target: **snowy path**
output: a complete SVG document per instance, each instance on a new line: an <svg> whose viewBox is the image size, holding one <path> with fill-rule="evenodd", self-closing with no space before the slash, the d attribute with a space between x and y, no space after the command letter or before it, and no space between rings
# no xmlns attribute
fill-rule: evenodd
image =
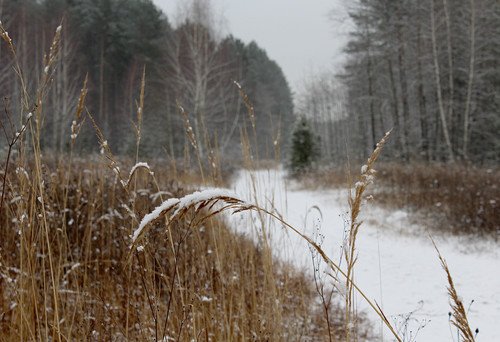
<svg viewBox="0 0 500 342"><path fill-rule="evenodd" d="M389 212L369 205L364 206L364 222L360 230L357 245L359 256L355 276L358 284L368 296L381 304L386 314L398 327L403 328L402 316L414 311L408 324L405 341L457 341L456 329L450 327L448 314L450 310L446 289L447 284L444 272L441 268L435 251L423 228L411 224L404 211ZM322 246L333 260L339 260L344 228L343 216L347 211L347 191L336 190L305 191L288 189L282 171L272 170L253 172L241 171L234 182L233 189L237 194L247 200L268 208L272 204L282 214L285 220L312 237L317 227L324 238ZM466 307L474 300L469 312L469 319L473 329L479 328L478 341L491 342L500 340L500 244L464 241L458 238L434 238L442 254L447 261L459 293ZM311 270L311 258L308 247L304 242L275 225L272 231L272 242L278 256ZM236 223L240 220L249 220L248 215L239 214L231 219ZM410 331L414 334L422 323L426 323L415 339L410 337ZM367 309L366 305L358 295L358 308ZM366 310L373 322L378 322L372 311ZM386 330L383 334L385 341L392 341ZM245 222L240 227L249 227Z"/></svg>

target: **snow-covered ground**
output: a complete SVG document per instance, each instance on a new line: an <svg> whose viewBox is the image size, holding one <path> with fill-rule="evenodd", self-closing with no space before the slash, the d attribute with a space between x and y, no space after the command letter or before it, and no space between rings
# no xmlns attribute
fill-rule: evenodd
<svg viewBox="0 0 500 342"><path fill-rule="evenodd" d="M457 330L450 325L448 314L450 310L446 288L447 283L445 274L441 267L435 250L424 227L411 222L410 218L404 210L390 211L379 208L369 203L363 207L363 222L357 241L358 261L356 265L355 280L368 297L377 301L397 328L406 329L405 341L457 341ZM290 224L319 241L323 238L322 247L333 260L339 261L347 214L347 190L329 190L303 191L287 184L284 172L279 169L253 172L240 171L233 185L233 189L241 198L267 208L274 207ZM472 329L479 329L477 341L500 341L500 245L483 241L472 241L461 238L436 236L434 238L452 273L456 287L466 307L472 302L468 314ZM277 223L271 229L273 247L278 257L291 261L298 266L312 270L311 257L308 246L296 236L282 228ZM243 231L248 228L249 214L235 214L231 220ZM380 322L361 297L357 296L358 308L366 311L376 327L380 326ZM388 332L377 330L386 342L393 340ZM269 227L269 221L264 226Z"/></svg>

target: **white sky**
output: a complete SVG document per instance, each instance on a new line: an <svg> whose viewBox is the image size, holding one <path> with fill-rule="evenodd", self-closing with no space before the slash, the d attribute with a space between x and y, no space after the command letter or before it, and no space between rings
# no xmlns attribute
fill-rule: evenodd
<svg viewBox="0 0 500 342"><path fill-rule="evenodd" d="M346 41L349 28L349 22L342 0L212 0L216 12L225 18L227 31L246 43L255 40L260 47L265 49L269 57L277 62L282 68L293 91L297 92L301 87L302 81L307 75L325 69L330 69L338 66L342 60L342 49ZM179 0L153 0L167 15L170 21L175 23L174 19ZM329 16L334 8L334 14Z"/></svg>

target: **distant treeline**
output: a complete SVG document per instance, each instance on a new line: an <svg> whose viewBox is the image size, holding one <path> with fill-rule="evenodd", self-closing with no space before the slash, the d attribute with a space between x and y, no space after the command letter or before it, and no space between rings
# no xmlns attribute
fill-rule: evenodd
<svg viewBox="0 0 500 342"><path fill-rule="evenodd" d="M251 100L255 110L258 154L273 157L276 140L286 141L293 118L293 107L291 91L279 66L255 43L246 44L234 37L220 34L207 1L189 1L174 28L163 13L150 0L45 0L39 1L1 0L0 5L0 19L14 42L18 59L29 94L34 93L42 73L44 55L48 51L57 26L63 25L60 47L60 57L51 77L52 84L44 102L44 126L43 147L56 152L65 151L69 147L71 123L82 85L88 73L87 108L104 133L115 153L127 154L135 150L135 136L132 122L136 121L137 104L144 66L146 80L141 153L156 156L182 157L191 147L185 133L185 121L180 113L178 105L184 108L198 140L198 148L201 155L206 155L216 148L227 158L241 155L240 136L253 130L250 116L235 81L240 84ZM3 99L1 119L5 121L7 112L16 119L21 111L21 83L13 68L14 59L3 41L0 45L0 93ZM97 141L88 119L78 139L78 147L83 151L97 151Z"/></svg>
<svg viewBox="0 0 500 342"><path fill-rule="evenodd" d="M449 161L454 160L467 160L477 163L494 163L500 161L500 2L496 0L358 0L349 4L351 17L355 26L346 49L348 55L344 71L340 74L323 73L309 80L299 102L299 109L313 119L317 131L321 138L323 159L334 161L345 155L365 158L375 143L389 128L394 130L383 157L399 160Z"/></svg>

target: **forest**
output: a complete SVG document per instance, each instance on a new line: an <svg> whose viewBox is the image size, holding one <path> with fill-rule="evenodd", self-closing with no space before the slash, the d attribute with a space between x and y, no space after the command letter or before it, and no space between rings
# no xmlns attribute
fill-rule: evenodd
<svg viewBox="0 0 500 342"><path fill-rule="evenodd" d="M184 119L179 113L179 104L188 113L203 154L215 149L230 159L238 158L242 129L250 125L238 88L239 83L251 101L257 118L258 149L260 157L286 159L282 152L289 146L293 124L301 115L310 119L321 146L321 161L327 164L350 157L365 158L379 137L392 128L394 139L384 157L391 160L440 161L463 160L478 164L498 163L500 152L500 74L500 9L496 0L442 1L434 0L414 1L362 0L351 4L349 14L355 27L345 49L347 56L342 71L327 70L307 76L300 92L293 94L281 69L255 42L246 44L237 38L221 32L208 2L202 2L186 7L176 27L151 1L54 1L24 1L4 0L0 8L3 24L18 44L17 51L22 69L27 74L40 76L44 52L49 47L51 34L59 24L65 25L61 40L61 55L53 72L51 90L47 95L45 124L47 133L43 138L43 146L57 153L68 150L72 116L80 90L87 75L89 92L87 108L105 134L120 155L134 151L134 132L129 122L134 118L143 70L146 84L144 135L141 150L148 155L175 158L183 156L189 145L184 130ZM12 59L5 47L0 47L1 85L5 109L11 113L19 112L20 98L17 75L12 71ZM95 148L91 124L86 122L78 148L88 152ZM28 91L37 87L38 78L34 77L26 85ZM277 140L282 148L276 152Z"/></svg>
<svg viewBox="0 0 500 342"><path fill-rule="evenodd" d="M306 114L314 123L314 130L321 139L322 158L331 162L350 156L364 158L383 134L392 129L393 142L386 147L385 158L398 161L451 162L460 160L477 164L497 164L500 158L500 6L497 0L396 0L362 0L351 3L350 14L354 27L345 50L347 55L344 69L340 72L326 71L310 76L297 100L297 111Z"/></svg>
<svg viewBox="0 0 500 342"><path fill-rule="evenodd" d="M80 91L87 76L88 94L86 108L118 154L128 155L135 150L135 134L130 121L135 119L143 71L145 75L145 102L141 154L158 157L181 158L189 147L179 106L185 109L197 137L201 154L205 156L216 149L230 160L240 157L239 143L243 128L250 125L240 94L239 84L252 101L257 117L256 123L259 136L258 150L262 156L275 157L275 140L281 139L286 142L287 136L280 137L280 132L287 132L293 121L292 94L281 69L255 42L247 44L230 35L224 35L219 31L208 3L198 2L186 7L177 27L172 27L168 18L150 0L86 0L68 1L50 0L44 1L9 0L0 2L0 14L3 24L13 41L18 42L16 53L19 59L20 67L26 75L41 75L45 52L50 46L53 34L60 24L63 28L60 41L60 57L50 76L51 86L45 100L42 145L44 149L57 153L69 151L71 126ZM4 108L11 115L20 112L21 99L19 80L13 68L13 60L7 48L3 45L0 49L0 91L4 99ZM90 120L85 120L77 148L87 152L98 150ZM31 94L38 85L39 77L27 78L26 91Z"/></svg>

